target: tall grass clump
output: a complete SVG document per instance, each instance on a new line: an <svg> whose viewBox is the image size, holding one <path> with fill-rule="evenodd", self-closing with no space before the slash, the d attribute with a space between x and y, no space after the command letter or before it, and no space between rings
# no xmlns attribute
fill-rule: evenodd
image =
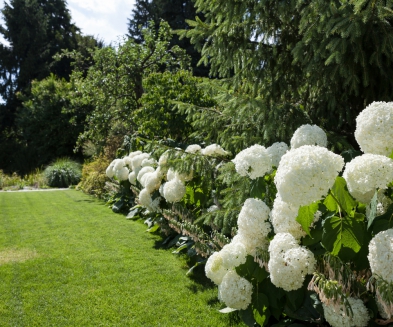
<svg viewBox="0 0 393 327"><path fill-rule="evenodd" d="M0 171L0 189L7 189L13 187L11 188L17 189L21 189L23 188L25 184L21 177L17 175L18 174L14 172L12 175L6 175L1 169Z"/></svg>
<svg viewBox="0 0 393 327"><path fill-rule="evenodd" d="M82 168L80 164L68 158L59 158L47 167L44 171L44 175L47 181L48 186L53 187L67 187L78 184L81 178L82 172Z"/></svg>

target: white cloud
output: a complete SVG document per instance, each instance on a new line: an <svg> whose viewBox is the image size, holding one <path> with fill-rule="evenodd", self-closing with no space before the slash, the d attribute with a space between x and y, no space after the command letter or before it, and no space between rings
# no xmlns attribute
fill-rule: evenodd
<svg viewBox="0 0 393 327"><path fill-rule="evenodd" d="M115 13L120 1L120 0L115 1L115 0L110 1L94 0L82 0L84 1L76 0L69 0L68 3L69 7L78 8L80 8L88 11L92 13L104 13L106 14L111 13Z"/></svg>
<svg viewBox="0 0 393 327"><path fill-rule="evenodd" d="M74 23L80 28L83 34L88 35L93 35L103 39L106 44L117 42L119 36L124 36L127 32L127 19L131 17L132 10L135 4L135 0L113 0L109 1L101 0L69 0L68 6Z"/></svg>
<svg viewBox="0 0 393 327"><path fill-rule="evenodd" d="M131 17L132 10L135 4L135 0L67 0L67 6L71 14L72 20L81 30L84 35L91 35L103 39L106 44L117 42L119 36L124 36L127 32L127 19ZM0 9L4 7L4 0L0 0ZM5 43L3 39L0 38L0 42ZM0 24L3 23L0 19Z"/></svg>

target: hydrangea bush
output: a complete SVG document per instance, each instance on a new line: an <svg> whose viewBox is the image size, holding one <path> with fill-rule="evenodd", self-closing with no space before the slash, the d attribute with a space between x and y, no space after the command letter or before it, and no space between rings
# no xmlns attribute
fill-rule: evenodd
<svg viewBox="0 0 393 327"><path fill-rule="evenodd" d="M176 230L188 243L182 243L181 248L204 257L205 275L218 286L218 297L226 307L221 312L238 311L239 315L248 325L273 326L374 326L388 324L393 315L393 190L392 129L393 123L392 104L379 102L370 105L358 116L355 136L364 154L349 159L329 150L325 132L319 126L303 125L294 133L289 147L284 143L276 143L268 147L257 144L246 149L233 156L219 145L213 144L205 147L195 144L174 147L151 143L144 148L114 160L107 169L107 176L134 191L137 205L130 210L129 217L148 216L155 226L167 234Z"/></svg>

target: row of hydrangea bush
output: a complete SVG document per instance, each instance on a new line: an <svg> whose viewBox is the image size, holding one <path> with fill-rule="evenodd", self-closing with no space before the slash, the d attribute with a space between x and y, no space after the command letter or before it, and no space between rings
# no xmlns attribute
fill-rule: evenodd
<svg viewBox="0 0 393 327"><path fill-rule="evenodd" d="M217 144L204 147L194 144L184 148L168 149L159 156L154 152L133 151L122 158L113 160L106 172L107 176L116 180L124 187L130 187L136 197L137 206L131 209L156 216L156 225L196 238L198 252L207 258L205 268L206 275L218 286L218 298L227 306L222 312L238 311L241 318L250 326L256 323L262 326L288 326L295 324L341 327L346 326L375 326L393 321L393 203L392 198L393 164L393 103L375 102L364 109L356 119L355 137L361 151L347 151L339 155L329 150L326 133L317 125L304 125L297 129L288 145L282 142L266 147L256 144L233 156ZM229 211L236 212L234 229L223 233L221 225L210 223L210 229L205 229L200 217L225 217ZM245 199L235 191L246 184L253 190L242 192L250 197Z"/></svg>

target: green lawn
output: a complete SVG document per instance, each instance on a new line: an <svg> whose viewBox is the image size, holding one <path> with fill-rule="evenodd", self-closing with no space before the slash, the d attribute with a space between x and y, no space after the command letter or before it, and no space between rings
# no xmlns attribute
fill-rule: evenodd
<svg viewBox="0 0 393 327"><path fill-rule="evenodd" d="M0 326L56 326L231 326L228 316L220 314L217 310L223 307L217 300L217 289L202 278L192 280L185 276L187 269L185 261L167 250L159 249L160 237L146 232L146 226L139 222L126 220L122 215L115 214L101 203L88 196L74 190L41 192L0 192Z"/></svg>

